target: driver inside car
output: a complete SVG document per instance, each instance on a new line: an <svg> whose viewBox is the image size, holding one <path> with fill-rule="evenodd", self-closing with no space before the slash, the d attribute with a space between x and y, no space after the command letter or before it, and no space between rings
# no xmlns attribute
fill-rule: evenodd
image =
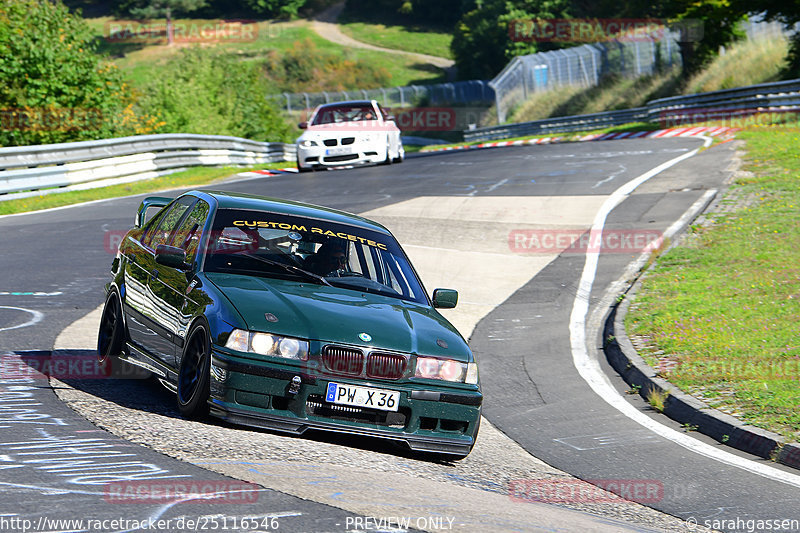
<svg viewBox="0 0 800 533"><path fill-rule="evenodd" d="M307 268L311 271L322 276L341 270L347 270L347 248L345 244L328 241L321 246L314 255L309 258Z"/></svg>

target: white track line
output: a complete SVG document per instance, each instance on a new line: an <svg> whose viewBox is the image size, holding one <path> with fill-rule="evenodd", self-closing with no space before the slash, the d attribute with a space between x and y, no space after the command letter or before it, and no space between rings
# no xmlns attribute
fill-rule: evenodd
<svg viewBox="0 0 800 533"><path fill-rule="evenodd" d="M29 309L17 307L7 306L0 306L0 309L8 309L21 311L29 314L32 316L30 320L24 323L15 326L0 328L0 332L5 331L22 328L34 325L42 320L44 316L41 312Z"/></svg>
<svg viewBox="0 0 800 533"><path fill-rule="evenodd" d="M800 476L760 463L733 454L702 442L684 433L668 428L639 411L619 394L601 368L598 361L589 356L586 341L586 322L589 306L589 300L596 273L599 256L599 252L586 252L586 260L570 318L570 339L574 365L581 376L593 390L597 394L611 406L635 422L661 436L691 451L709 458L769 479L800 487ZM654 176L697 153L699 148L664 163L641 175L617 189L604 203L596 215L591 230L593 234L602 231L609 213L640 185ZM700 137L704 139L704 147L708 147L712 141L711 137Z"/></svg>

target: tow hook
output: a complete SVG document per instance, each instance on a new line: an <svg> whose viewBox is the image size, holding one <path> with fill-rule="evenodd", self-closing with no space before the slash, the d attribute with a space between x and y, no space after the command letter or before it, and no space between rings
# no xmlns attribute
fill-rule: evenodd
<svg viewBox="0 0 800 533"><path fill-rule="evenodd" d="M294 376L291 381L288 390L288 395L295 396L299 392L302 381L300 376Z"/></svg>

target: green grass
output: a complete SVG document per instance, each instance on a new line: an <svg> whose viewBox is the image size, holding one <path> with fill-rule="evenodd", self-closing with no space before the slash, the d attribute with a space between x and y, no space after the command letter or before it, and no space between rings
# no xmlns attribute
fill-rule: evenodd
<svg viewBox="0 0 800 533"><path fill-rule="evenodd" d="M270 53L287 51L298 43L311 42L318 50L334 53L347 60L364 62L375 67L387 70L390 76L389 86L397 86L425 83L438 83L446 80L442 70L401 55L368 50L348 48L328 41L317 35L306 21L282 22L265 21L259 22L253 34L256 38L239 42L214 42L195 44L178 43L167 47L165 39L151 39L140 43L106 42L101 38L108 34L108 24L124 22L105 17L93 19L87 19L101 43L100 49L110 55L115 63L135 85L141 85L147 80L158 75L160 70L164 69L169 58L187 46L215 47L244 60L254 60L265 59ZM208 23L209 21L194 19L178 19L175 23L186 25ZM295 91L301 92L305 89L299 80Z"/></svg>
<svg viewBox="0 0 800 533"><path fill-rule="evenodd" d="M346 34L359 41L377 46L425 54L452 59L452 54L450 46L453 37L451 33L433 31L419 26L386 25L382 24L361 22L351 22L340 25L341 30Z"/></svg>
<svg viewBox="0 0 800 533"><path fill-rule="evenodd" d="M800 322L800 267L797 262L800 239L800 160L793 154L800 139L800 129L795 124L751 128L738 135L747 142L747 167L755 177L738 179L726 199L727 209L715 216L713 224L694 228L686 245L675 248L659 258L653 271L646 277L626 320L628 334L641 338L646 346L641 355L668 380L683 390L700 396L713 406L734 414L751 424L774 431L794 440L800 439L800 338L797 333Z"/></svg>
<svg viewBox="0 0 800 533"><path fill-rule="evenodd" d="M0 201L0 215L19 213L58 207L96 200L148 193L194 186L206 185L238 173L256 169L283 168L294 165L290 163L283 162L266 164L248 168L232 167L211 168L207 167L198 167L152 179L82 191L74 191L49 194L14 200Z"/></svg>
<svg viewBox="0 0 800 533"><path fill-rule="evenodd" d="M635 79L609 77L598 86L589 88L567 87L536 93L509 114L508 123L514 123L561 116L585 114L643 106L650 100L673 95L713 91L780 80L779 74L785 65L788 46L786 38L779 36L774 37L736 42L727 48L724 54L717 57L703 70L688 80L682 78L679 70Z"/></svg>
<svg viewBox="0 0 800 533"><path fill-rule="evenodd" d="M719 56L701 72L690 79L686 84L684 94L713 91L780 80L780 72L784 68L789 45L787 39L781 36L767 38L740 41L727 48L725 54Z"/></svg>

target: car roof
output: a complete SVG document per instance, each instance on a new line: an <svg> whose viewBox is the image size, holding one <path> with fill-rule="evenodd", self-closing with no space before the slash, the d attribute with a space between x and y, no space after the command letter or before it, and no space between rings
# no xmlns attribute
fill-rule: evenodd
<svg viewBox="0 0 800 533"><path fill-rule="evenodd" d="M336 106L359 105L372 105L375 100L351 100L347 101L341 101L333 102L322 104L318 107L320 108Z"/></svg>
<svg viewBox="0 0 800 533"><path fill-rule="evenodd" d="M325 207L289 200L222 191L195 190L188 193L197 196L208 196L214 199L220 209L240 209L261 211L299 216L339 223L347 224L361 228L379 232L389 235L388 229L376 222L353 214Z"/></svg>

